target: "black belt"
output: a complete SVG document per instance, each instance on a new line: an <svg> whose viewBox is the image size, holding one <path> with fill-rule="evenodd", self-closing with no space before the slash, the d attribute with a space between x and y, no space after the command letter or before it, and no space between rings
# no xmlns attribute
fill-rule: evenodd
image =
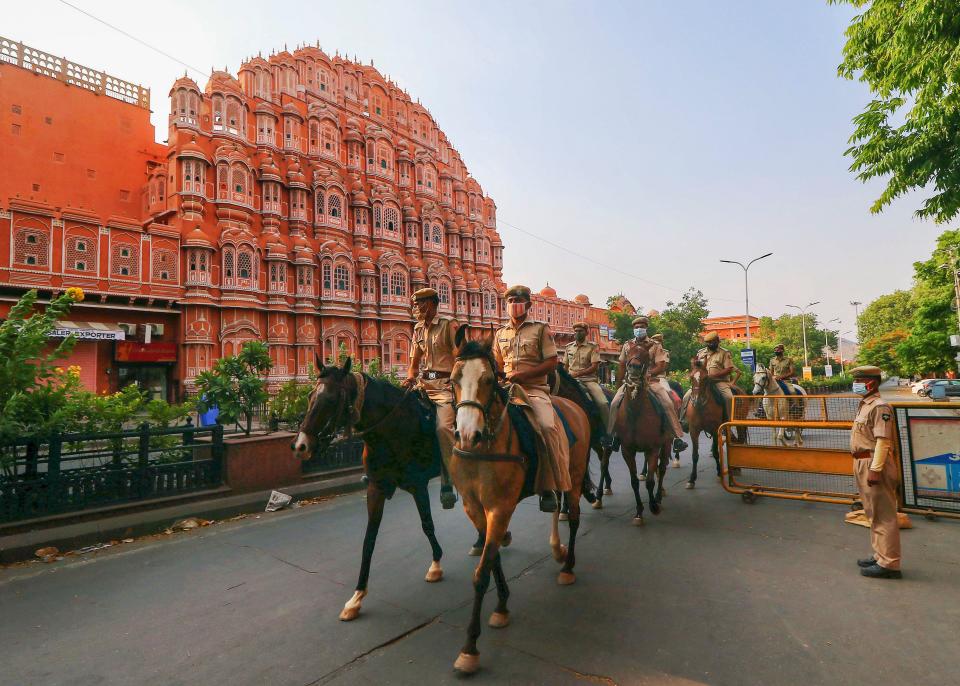
<svg viewBox="0 0 960 686"><path fill-rule="evenodd" d="M863 459L870 458L874 455L872 450L860 450L858 451L853 451L852 456L856 459Z"/></svg>
<svg viewBox="0 0 960 686"><path fill-rule="evenodd" d="M450 372L439 371L431 370L426 370L421 373L421 378L429 381L436 380L442 378L450 378Z"/></svg>

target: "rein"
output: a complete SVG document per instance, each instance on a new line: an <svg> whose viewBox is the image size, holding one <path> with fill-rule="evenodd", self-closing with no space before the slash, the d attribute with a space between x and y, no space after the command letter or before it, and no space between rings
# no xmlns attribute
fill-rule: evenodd
<svg viewBox="0 0 960 686"><path fill-rule="evenodd" d="M465 407L473 408L480 411L484 419L484 426L482 434L482 442L490 446L506 419L508 431L508 446L513 432L513 424L507 419L509 399L504 402L503 410L495 425L490 416L494 403L500 394L496 389L491 391L489 399L485 404L475 400L461 400L456 403L455 410ZM495 453L471 451L467 451L454 446L452 451L454 455L466 459L490 462L512 462L522 466L526 464L525 456L506 453ZM496 378L497 374L496 367L491 359L486 358Z"/></svg>
<svg viewBox="0 0 960 686"><path fill-rule="evenodd" d="M378 428L394 415L412 391L412 387L406 388L402 396L394 406L379 420L372 425L356 432L353 430L356 424L360 421L362 408L365 401L367 381L365 376L360 372L352 372L357 384L357 396L350 405L350 415L345 426L343 420L344 411L348 404L347 389L341 386L337 393L339 397L337 411L316 435L318 439L325 439L329 447L356 438L360 438ZM340 429L346 429L348 435L339 441L332 441L333 435Z"/></svg>

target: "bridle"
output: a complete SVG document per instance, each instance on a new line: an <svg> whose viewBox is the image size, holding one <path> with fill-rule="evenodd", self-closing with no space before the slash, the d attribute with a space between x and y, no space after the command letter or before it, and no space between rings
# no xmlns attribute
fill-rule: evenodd
<svg viewBox="0 0 960 686"><path fill-rule="evenodd" d="M486 403L468 399L458 401L455 406L455 411L464 408L473 408L479 410L483 416L484 424L481 433L481 443L489 447L501 429L507 417L509 400L503 400L503 411L494 423L491 417L494 403L500 395L498 388L493 388ZM524 466L527 460L521 455L515 455L508 453L497 453L473 451L469 451L453 446L453 454L462 458L480 461L501 462L513 462ZM496 381L497 375L496 366L490 356L483 357L474 357L468 359L484 359L490 368ZM513 428L512 423L507 421L508 431L512 434ZM510 436L508 436L508 446L510 442Z"/></svg>
<svg viewBox="0 0 960 686"><path fill-rule="evenodd" d="M337 397L337 411L316 434L317 440L327 443L328 447L333 444L333 438L340 431L346 430L344 441L356 438L360 438L383 425L400 407L412 391L412 387L407 387L398 402L381 418L372 425L358 431L353 431L361 417L361 413L365 398L367 382L365 375L359 372L352 372L356 386L356 396L351 402L350 391L344 383L338 384ZM301 423L301 431L307 433Z"/></svg>

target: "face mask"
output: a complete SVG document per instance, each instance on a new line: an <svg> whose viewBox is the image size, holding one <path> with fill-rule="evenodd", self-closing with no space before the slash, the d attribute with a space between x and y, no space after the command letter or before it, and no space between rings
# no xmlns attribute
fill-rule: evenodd
<svg viewBox="0 0 960 686"><path fill-rule="evenodd" d="M512 302L507 304L508 313L511 318L519 318L523 316L526 312L526 303L522 302Z"/></svg>
<svg viewBox="0 0 960 686"><path fill-rule="evenodd" d="M708 349L712 351L718 350L719 346L719 342L711 342L707 344Z"/></svg>
<svg viewBox="0 0 960 686"><path fill-rule="evenodd" d="M581 343L585 341L586 335L585 333L578 330L575 335L577 343Z"/></svg>
<svg viewBox="0 0 960 686"><path fill-rule="evenodd" d="M642 327L637 327L633 329L634 337L640 339L646 337L647 329Z"/></svg>
<svg viewBox="0 0 960 686"><path fill-rule="evenodd" d="M783 357L784 353L783 351L776 351L775 355L779 358Z"/></svg>
<svg viewBox="0 0 960 686"><path fill-rule="evenodd" d="M852 385L852 389L855 394L862 395L866 395L868 392L868 388L866 382L854 382Z"/></svg>

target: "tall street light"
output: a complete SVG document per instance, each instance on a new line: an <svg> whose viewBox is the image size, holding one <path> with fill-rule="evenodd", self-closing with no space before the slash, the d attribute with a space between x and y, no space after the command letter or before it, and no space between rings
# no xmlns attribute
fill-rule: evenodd
<svg viewBox="0 0 960 686"><path fill-rule="evenodd" d="M808 308L820 303L820 301L814 301L802 307L789 304L785 306L797 309L801 312L802 332L803 336L805 367L809 366L807 341L805 329L805 317Z"/></svg>
<svg viewBox="0 0 960 686"><path fill-rule="evenodd" d="M841 334L840 335L838 331L838 344L840 356L841 374L842 376L845 375L844 363L843 361L842 344L843 336L853 333L853 331L846 331Z"/></svg>
<svg viewBox="0 0 960 686"><path fill-rule="evenodd" d="M860 301L850 301L850 305L855 306L855 315L854 326L855 330L859 331L859 306L863 303ZM857 338L859 341L859 334L857 334Z"/></svg>
<svg viewBox="0 0 960 686"><path fill-rule="evenodd" d="M839 318L835 318L828 321L824 328L825 342L825 348L829 349L829 336L831 332L827 325L835 322L842 326ZM839 330L835 333L839 334Z"/></svg>
<svg viewBox="0 0 960 686"><path fill-rule="evenodd" d="M741 267L744 271L745 285L745 317L746 339L747 348L750 348L750 325L749 302L748 279L748 269L756 262L772 255L773 253L769 252L748 262L746 266L742 263L738 261L727 260L721 259L720 262L724 263L735 264Z"/></svg>

